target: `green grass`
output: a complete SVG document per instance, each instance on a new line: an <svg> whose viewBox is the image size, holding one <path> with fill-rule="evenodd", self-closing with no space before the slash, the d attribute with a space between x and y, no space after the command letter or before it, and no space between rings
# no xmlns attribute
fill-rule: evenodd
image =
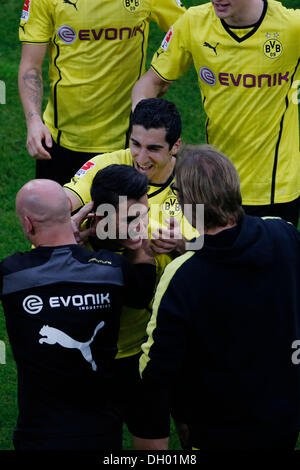
<svg viewBox="0 0 300 470"><path fill-rule="evenodd" d="M15 214L14 205L16 193L25 182L34 177L34 161L29 156L25 147L26 137L26 127L17 87L17 76L21 49L18 39L18 28L19 20L24 0L0 0L1 26L2 33L0 47L0 80L5 82L6 88L6 105L0 104L0 189L1 211L0 238L0 260L16 251L23 251L29 248L29 244L24 238ZM176 103L183 119L183 141L193 143L200 143L204 141L204 116L194 68L192 66L188 73L181 79L173 84L167 93L166 98ZM16 370L6 334L2 310L0 306L0 340L5 341L7 354L5 365L0 364L0 450L12 449L11 439L17 415L16 380ZM149 46L148 65L154 52L159 45L164 35L153 23L151 27ZM170 442L171 449L180 449L176 433L173 427ZM300 8L300 0L289 0L282 3L288 7L295 8ZM124 449L131 449L131 439L125 428ZM186 6L192 6L207 2L196 0L183 0ZM45 79L47 74L47 64L45 63L43 70ZM47 86L45 92L45 102L47 93Z"/></svg>

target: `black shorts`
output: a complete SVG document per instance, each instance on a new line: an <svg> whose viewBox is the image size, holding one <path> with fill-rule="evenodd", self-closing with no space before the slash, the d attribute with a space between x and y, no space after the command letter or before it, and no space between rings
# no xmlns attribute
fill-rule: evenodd
<svg viewBox="0 0 300 470"><path fill-rule="evenodd" d="M276 217L280 217L285 220L292 223L296 228L298 224L300 206L300 196L298 198L290 202L274 204L257 206L243 205L243 208L246 214L249 215L261 217L267 216Z"/></svg>
<svg viewBox="0 0 300 470"><path fill-rule="evenodd" d="M99 153L76 152L61 146L53 141L53 145L51 149L44 145L45 149L51 154L51 160L36 160L36 178L46 179L50 179L55 181L62 185L68 183L78 170L91 158L99 154Z"/></svg>
<svg viewBox="0 0 300 470"><path fill-rule="evenodd" d="M154 439L160 439L168 436L170 427L170 417L166 399L160 394L155 403L148 397L153 395L147 386L144 385L140 378L139 371L139 360L140 354L115 360L116 364L116 384L115 388L116 394L116 406L129 430L133 435L141 438Z"/></svg>

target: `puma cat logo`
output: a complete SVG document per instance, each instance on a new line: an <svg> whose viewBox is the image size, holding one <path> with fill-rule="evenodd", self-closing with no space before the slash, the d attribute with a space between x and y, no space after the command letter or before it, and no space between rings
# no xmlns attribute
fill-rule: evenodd
<svg viewBox="0 0 300 470"><path fill-rule="evenodd" d="M98 331L104 326L105 322L101 321L97 326L94 331L92 338L88 341L83 343L75 340L65 333L60 330L53 327L49 327L48 325L44 325L41 329L39 334L44 337L39 339L40 344L46 343L52 345L57 343L66 348L73 349L78 349L82 354L85 360L91 364L94 371L97 371L97 366L92 357L90 346L94 339Z"/></svg>
<svg viewBox="0 0 300 470"><path fill-rule="evenodd" d="M64 2L64 3L68 4L73 5L76 10L78 10L77 7L78 0L75 1L77 2L73 2L69 0L63 0Z"/></svg>
<svg viewBox="0 0 300 470"><path fill-rule="evenodd" d="M212 48L210 49L214 50L214 51L217 56L217 52L216 49L219 44L218 42L214 48L211 44L210 44L207 42L206 42L202 45L205 47Z"/></svg>

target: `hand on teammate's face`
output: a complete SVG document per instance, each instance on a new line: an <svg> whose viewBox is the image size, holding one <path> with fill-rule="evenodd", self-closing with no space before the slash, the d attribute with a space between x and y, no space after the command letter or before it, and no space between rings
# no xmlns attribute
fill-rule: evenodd
<svg viewBox="0 0 300 470"><path fill-rule="evenodd" d="M173 251L178 249L178 247L182 245L183 239L178 222L175 218L171 218L166 220L168 227L167 229L159 228L157 232L152 232L151 237L151 243L153 251L160 254L165 253L169 253Z"/></svg>
<svg viewBox="0 0 300 470"><path fill-rule="evenodd" d="M92 226L88 228L83 230L82 227L83 222L87 219L95 218L95 214L92 211L94 203L91 201L80 209L76 214L71 217L71 221L73 229L75 239L78 244L83 245L86 240L91 236L95 236L96 232L96 227Z"/></svg>

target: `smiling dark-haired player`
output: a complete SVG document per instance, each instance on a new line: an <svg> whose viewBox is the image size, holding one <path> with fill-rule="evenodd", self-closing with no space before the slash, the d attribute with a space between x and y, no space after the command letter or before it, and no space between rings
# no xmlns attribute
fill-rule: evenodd
<svg viewBox="0 0 300 470"><path fill-rule="evenodd" d="M182 239L168 237L168 233L174 233L173 222L168 220L172 218L176 219L185 238L190 239L195 236L195 231L183 216L176 195L171 187L175 176L174 170L176 161L176 155L181 143L181 117L174 103L158 98L154 98L140 101L131 117L130 148L97 156L85 163L77 172L70 182L64 185L66 191L74 210L91 201L90 191L94 176L100 170L112 164L120 164L132 166L140 173L147 176L149 182L148 197L150 210L149 215L149 231L152 235L152 244L157 252L168 252L183 249Z"/></svg>
<svg viewBox="0 0 300 470"><path fill-rule="evenodd" d="M193 61L196 70L204 107L207 116L206 129L207 143L213 145L230 157L240 175L243 204L247 214L279 216L297 225L299 212L300 176L298 103L296 88L300 74L300 10L287 9L275 0L212 0L206 4L190 8L170 29L153 59L151 67L134 87L132 98L134 106L140 99L161 95L171 83L185 73Z"/></svg>

